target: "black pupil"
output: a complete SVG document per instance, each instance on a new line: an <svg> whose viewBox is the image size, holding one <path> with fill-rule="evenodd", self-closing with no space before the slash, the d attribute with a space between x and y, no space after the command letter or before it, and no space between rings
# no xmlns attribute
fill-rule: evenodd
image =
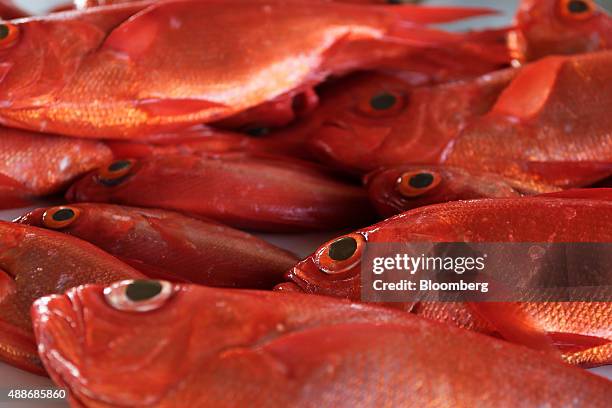
<svg viewBox="0 0 612 408"><path fill-rule="evenodd" d="M570 1L568 4L568 8L571 13L577 13L575 14L583 13L589 11L589 7L587 3L583 1L577 0L573 0L575 1Z"/></svg>
<svg viewBox="0 0 612 408"><path fill-rule="evenodd" d="M111 164L108 168L109 172L116 172L124 169L129 167L131 163L129 162L131 161L124 160L120 160L122 161L117 161Z"/></svg>
<svg viewBox="0 0 612 408"><path fill-rule="evenodd" d="M432 184L434 180L434 176L432 174L428 173L420 173L416 175L415 175L410 178L409 183L411 187L419 189L428 187Z"/></svg>
<svg viewBox="0 0 612 408"><path fill-rule="evenodd" d="M375 96L370 100L370 104L373 109L378 110L386 110L392 108L396 104L397 100L396 96L388 93L382 93Z"/></svg>
<svg viewBox="0 0 612 408"><path fill-rule="evenodd" d="M357 249L357 242L354 238L350 237L344 237L332 243L329 248L329 256L332 260L337 261L343 261L348 259L354 255Z"/></svg>
<svg viewBox="0 0 612 408"><path fill-rule="evenodd" d="M0 39L4 39L9 35L10 31L7 25L3 24L1 24L0 27Z"/></svg>
<svg viewBox="0 0 612 408"><path fill-rule="evenodd" d="M150 299L158 295L162 290L162 286L160 282L154 281L149 281L144 280L140 281L135 281L127 286L126 291L126 296L132 301L142 301Z"/></svg>
<svg viewBox="0 0 612 408"><path fill-rule="evenodd" d="M266 127L255 127L247 130L246 133L252 136L258 137L259 136L264 136L270 133L270 129Z"/></svg>
<svg viewBox="0 0 612 408"><path fill-rule="evenodd" d="M402 4L406 2L405 0L387 0L387 3L390 4Z"/></svg>
<svg viewBox="0 0 612 408"><path fill-rule="evenodd" d="M75 215L74 211L71 209L61 209L57 211L52 215L53 220L56 221L60 222L65 221L72 219Z"/></svg>

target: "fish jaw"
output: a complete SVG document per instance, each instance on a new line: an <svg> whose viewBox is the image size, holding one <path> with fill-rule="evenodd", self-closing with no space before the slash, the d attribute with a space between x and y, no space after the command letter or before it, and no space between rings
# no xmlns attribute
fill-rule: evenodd
<svg viewBox="0 0 612 408"><path fill-rule="evenodd" d="M371 127L355 125L349 125L343 122L335 121L329 121L324 123L319 129L312 134L308 141L309 147L314 153L318 157L334 163L349 171L357 173L361 173L370 169L375 166L372 162L376 156L372 153L383 144L391 129L387 127Z"/></svg>
<svg viewBox="0 0 612 408"><path fill-rule="evenodd" d="M276 286L274 290L281 291L299 291L316 295L330 296L348 299L356 301L360 300L360 266L358 265L343 273L342 278L331 278L318 268L311 256L298 264L284 275L289 284L283 283Z"/></svg>
<svg viewBox="0 0 612 408"><path fill-rule="evenodd" d="M69 388L80 377L79 366L80 360L78 344L81 339L80 335L77 331L81 323L79 317L78 304L73 304L70 296L53 295L38 299L32 306L31 311L33 322L34 333L43 365L47 368L54 382L63 388ZM46 353L50 349L57 350L52 353Z"/></svg>

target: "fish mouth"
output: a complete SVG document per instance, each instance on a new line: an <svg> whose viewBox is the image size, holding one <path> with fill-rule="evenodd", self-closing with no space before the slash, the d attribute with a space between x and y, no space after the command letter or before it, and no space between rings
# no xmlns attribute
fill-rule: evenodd
<svg viewBox="0 0 612 408"><path fill-rule="evenodd" d="M48 373L59 386L66 389L71 389L73 384L80 381L79 363L80 347L81 343L78 328L82 327L81 310L79 302L75 302L77 294L74 292L78 289L72 289L67 294L46 296L35 301L31 309L31 313L35 336L38 346L39 355Z"/></svg>

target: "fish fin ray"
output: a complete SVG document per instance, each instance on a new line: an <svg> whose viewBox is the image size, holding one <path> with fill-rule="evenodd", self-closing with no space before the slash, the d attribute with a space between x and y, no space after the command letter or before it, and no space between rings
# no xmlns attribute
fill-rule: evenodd
<svg viewBox="0 0 612 408"><path fill-rule="evenodd" d="M491 324L503 338L511 342L520 344L546 353L557 358L561 358L560 352L555 346L553 341L548 335L533 319L528 313L521 308L519 303L501 302L467 302L469 307L479 316Z"/></svg>

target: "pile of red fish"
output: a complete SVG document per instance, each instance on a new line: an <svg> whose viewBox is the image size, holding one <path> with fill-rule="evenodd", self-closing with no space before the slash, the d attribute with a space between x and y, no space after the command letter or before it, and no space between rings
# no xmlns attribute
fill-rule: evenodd
<svg viewBox="0 0 612 408"><path fill-rule="evenodd" d="M512 28L447 33L436 25L495 13L488 9L424 6L384 0L204 0L80 1L45 16L29 17L5 0L0 11L0 142L0 208L30 207L43 198L59 205L34 210L12 222L0 222L0 361L47 376L68 390L71 405L80 407L143 406L182 407L575 406L610 407L612 382L582 369L612 363L612 302L415 302L374 305L361 303L361 258L370 243L449 242L612 243L612 146L612 37L612 17L590 0L523 0ZM346 230L303 260L245 231L296 233Z"/></svg>

